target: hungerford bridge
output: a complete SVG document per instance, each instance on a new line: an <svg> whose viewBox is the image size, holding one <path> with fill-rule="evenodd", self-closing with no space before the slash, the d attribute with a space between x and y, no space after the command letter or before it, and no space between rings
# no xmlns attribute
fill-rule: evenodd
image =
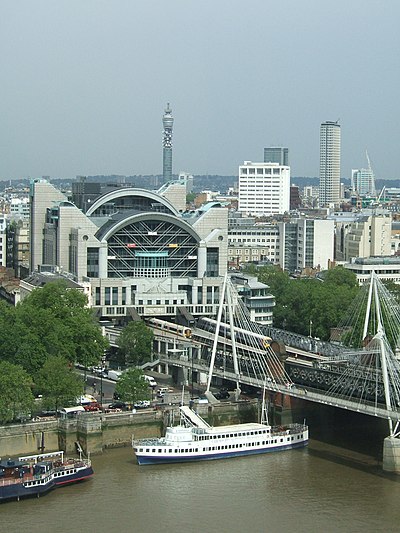
<svg viewBox="0 0 400 533"><path fill-rule="evenodd" d="M383 465L384 470L400 473L400 362L398 355L400 344L400 306L373 272L369 285L364 286L359 298L354 301L348 320L338 328L345 337L347 346L362 346L357 348L350 348L272 328L267 328L250 321L247 309L226 276L223 284L217 319L201 318L195 328L184 328L180 331L168 331L168 324L173 329L173 324L159 322L159 327L152 324L159 346L172 344L173 348L158 352L158 363L167 366L173 366L205 376L207 383L206 395L211 402L217 401L213 396L210 389L213 376L222 378L236 384L236 398L240 395L240 386L247 385L298 398L388 420L389 435L384 442Z"/></svg>

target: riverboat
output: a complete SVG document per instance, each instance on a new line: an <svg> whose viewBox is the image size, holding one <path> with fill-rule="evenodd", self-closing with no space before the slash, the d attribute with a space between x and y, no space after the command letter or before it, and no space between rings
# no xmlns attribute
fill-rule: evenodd
<svg viewBox="0 0 400 533"><path fill-rule="evenodd" d="M90 459L86 459L64 458L63 452L59 451L50 453L34 455L12 459L0 460L0 501L15 499L19 499L30 496L39 496L59 486L83 480L93 475L93 471Z"/></svg>
<svg viewBox="0 0 400 533"><path fill-rule="evenodd" d="M94 472L92 467L90 458L83 458L81 452L79 458L64 458L64 451L57 451L43 454L20 457L19 460L28 462L28 464L35 464L40 461L47 460L52 462L54 469L54 482L55 486L59 486L84 480L92 476Z"/></svg>
<svg viewBox="0 0 400 533"><path fill-rule="evenodd" d="M306 446L308 442L308 426L304 424L292 424L284 426L274 427L268 424L264 407L262 423L249 423L212 427L195 412L187 406L180 406L181 425L168 427L164 437L155 439L149 439L133 440L132 445L139 465L185 462L218 459L280 451Z"/></svg>

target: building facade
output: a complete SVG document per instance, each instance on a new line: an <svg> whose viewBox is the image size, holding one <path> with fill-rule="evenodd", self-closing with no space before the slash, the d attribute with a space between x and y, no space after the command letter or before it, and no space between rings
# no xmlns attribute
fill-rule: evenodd
<svg viewBox="0 0 400 533"><path fill-rule="evenodd" d="M279 222L281 241L280 245L281 253L281 260L280 264L282 268L290 272L300 272L306 268L327 270L334 257L334 224L332 220L299 218L286 222Z"/></svg>
<svg viewBox="0 0 400 533"><path fill-rule="evenodd" d="M340 193L340 167L341 145L341 131L339 123L327 121L322 123L320 129L320 183L319 200L321 206L326 206L332 204L339 204L341 198Z"/></svg>
<svg viewBox="0 0 400 533"><path fill-rule="evenodd" d="M276 163L253 163L248 161L239 167L238 198L238 211L242 213L254 216L268 216L288 212L290 207L290 168Z"/></svg>
<svg viewBox="0 0 400 533"><path fill-rule="evenodd" d="M264 163L277 163L282 166L289 166L289 153L288 148L280 147L268 147L264 149Z"/></svg>
<svg viewBox="0 0 400 533"><path fill-rule="evenodd" d="M372 197L376 197L375 179L374 174L371 168L367 169L352 169L351 181L352 185L352 190L362 197L368 196Z"/></svg>
<svg viewBox="0 0 400 533"><path fill-rule="evenodd" d="M141 316L175 317L182 306L195 316L215 314L219 300L219 289L227 269L227 227L228 211L218 201L208 204L190 213L179 213L182 198L186 197L186 184L165 186L156 192L134 188L122 188L109 191L97 198L85 213L79 209L51 184L38 180L31 184L31 208L34 215L34 224L31 233L35 239L31 248L31 271L51 267L68 272L77 283L90 282L92 304L100 317L121 318L135 314Z"/></svg>
<svg viewBox="0 0 400 533"><path fill-rule="evenodd" d="M370 281L371 272L374 272L382 281L391 281L397 284L400 284L400 257L387 256L385 257L379 257L357 258L350 262L345 264L344 267L356 274L359 284L361 285Z"/></svg>
<svg viewBox="0 0 400 533"><path fill-rule="evenodd" d="M354 258L364 258L378 256L386 256L391 254L391 245L392 223L390 215L365 215L361 215L357 220L351 224L345 238L345 260L348 261Z"/></svg>

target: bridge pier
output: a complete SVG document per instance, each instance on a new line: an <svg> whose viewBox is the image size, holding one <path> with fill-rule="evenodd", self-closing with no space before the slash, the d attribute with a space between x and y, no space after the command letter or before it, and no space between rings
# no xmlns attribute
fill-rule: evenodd
<svg viewBox="0 0 400 533"><path fill-rule="evenodd" d="M384 439L383 456L383 471L400 474L400 438L389 436Z"/></svg>

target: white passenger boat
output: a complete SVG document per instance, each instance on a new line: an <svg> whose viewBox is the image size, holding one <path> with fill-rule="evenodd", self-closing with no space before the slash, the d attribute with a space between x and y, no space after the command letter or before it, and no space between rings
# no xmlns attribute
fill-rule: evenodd
<svg viewBox="0 0 400 533"><path fill-rule="evenodd" d="M218 459L286 450L305 446L308 442L308 427L304 424L294 424L276 427L270 426L264 416L266 411L263 407L263 420L259 423L248 423L215 427L211 427L196 413L187 406L180 406L181 422L179 426L168 427L164 438L133 440L132 444L139 465L168 463Z"/></svg>

